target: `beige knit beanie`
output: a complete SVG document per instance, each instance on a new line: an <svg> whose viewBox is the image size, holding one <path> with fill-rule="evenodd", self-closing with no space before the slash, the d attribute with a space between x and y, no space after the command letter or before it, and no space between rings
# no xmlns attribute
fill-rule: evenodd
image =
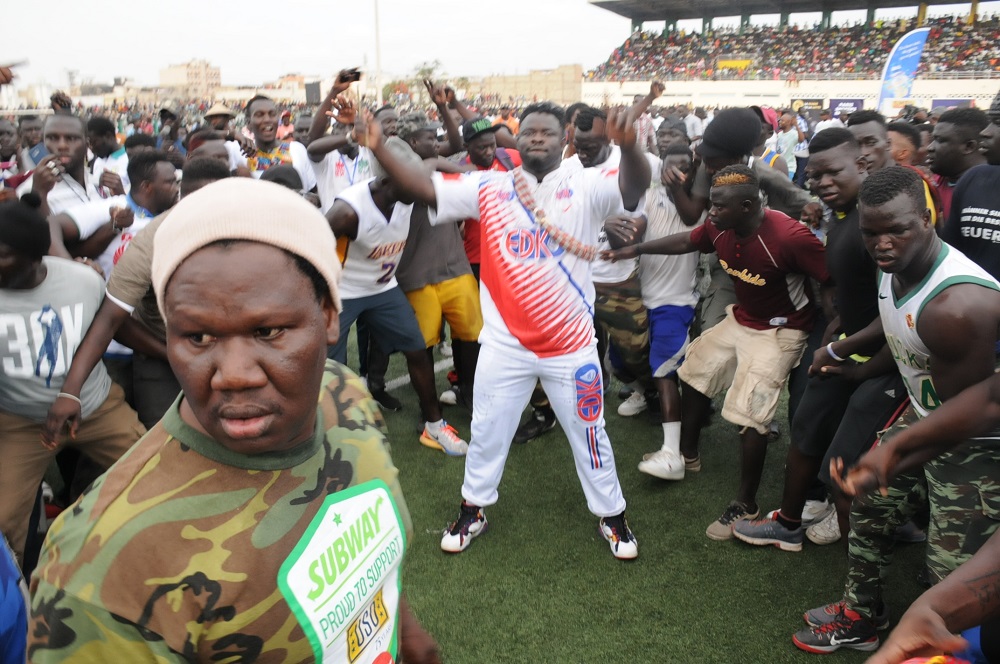
<svg viewBox="0 0 1000 664"><path fill-rule="evenodd" d="M280 185L247 178L229 178L211 184L182 199L173 209L155 235L152 265L152 282L160 312L166 318L164 295L169 279L184 260L199 249L219 240L247 240L275 246L301 257L313 265L326 280L335 306L340 311L339 283L341 268L337 258L335 238L323 214L298 194ZM263 281L268 275L261 275Z"/></svg>

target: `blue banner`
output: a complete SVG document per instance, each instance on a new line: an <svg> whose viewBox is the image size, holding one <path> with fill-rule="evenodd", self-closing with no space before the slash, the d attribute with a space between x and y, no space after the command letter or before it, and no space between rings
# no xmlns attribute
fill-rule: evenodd
<svg viewBox="0 0 1000 664"><path fill-rule="evenodd" d="M918 28L904 35L894 46L887 60L883 74L878 105L878 109L885 112L885 106L890 105L893 100L904 100L909 98L915 76L930 30L929 28Z"/></svg>

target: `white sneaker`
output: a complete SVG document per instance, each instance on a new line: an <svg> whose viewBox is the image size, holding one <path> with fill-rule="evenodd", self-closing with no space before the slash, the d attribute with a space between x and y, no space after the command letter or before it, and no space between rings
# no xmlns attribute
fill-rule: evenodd
<svg viewBox="0 0 1000 664"><path fill-rule="evenodd" d="M644 395L639 391L634 391L628 398L619 405L617 411L619 415L626 417L634 416L644 411L648 408L648 404Z"/></svg>
<svg viewBox="0 0 1000 664"><path fill-rule="evenodd" d="M830 511L835 511L835 508L826 500L821 501L811 500L806 500L801 516L802 525L808 527L808 526L821 521L829 515Z"/></svg>
<svg viewBox="0 0 1000 664"><path fill-rule="evenodd" d="M662 449L645 455L637 468L642 472L664 480L683 480L685 475L685 462L682 457L668 450Z"/></svg>
<svg viewBox="0 0 1000 664"><path fill-rule="evenodd" d="M453 427L444 422L438 434L433 434L426 425L420 438L420 443L428 447L440 450L451 456L466 456L468 449L468 443L461 438Z"/></svg>
<svg viewBox="0 0 1000 664"><path fill-rule="evenodd" d="M451 387L442 393L439 398L439 402L444 405L457 405L457 392L455 388Z"/></svg>
<svg viewBox="0 0 1000 664"><path fill-rule="evenodd" d="M838 520L836 510L833 510L822 520L810 526L806 530L806 537L815 544L820 545L825 545L834 543L840 540L841 534Z"/></svg>
<svg viewBox="0 0 1000 664"><path fill-rule="evenodd" d="M451 343L443 342L438 345L438 349L440 353L443 357L449 358L453 357L453 350L450 344Z"/></svg>

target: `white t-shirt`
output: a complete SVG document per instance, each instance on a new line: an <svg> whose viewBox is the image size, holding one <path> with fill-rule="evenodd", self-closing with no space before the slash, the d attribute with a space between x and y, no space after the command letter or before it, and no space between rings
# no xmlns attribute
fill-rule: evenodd
<svg viewBox="0 0 1000 664"><path fill-rule="evenodd" d="M340 295L344 299L372 296L397 287L395 275L399 260L406 243L413 205L395 204L391 217L388 221L373 200L369 186L373 179L368 179L344 190L337 197L350 205L358 215L358 231L356 239L338 238L337 251L342 267Z"/></svg>
<svg viewBox="0 0 1000 664"><path fill-rule="evenodd" d="M814 136L823 130L836 127L843 128L844 125L839 119L834 118L827 120L823 120L817 123L814 132Z"/></svg>
<svg viewBox="0 0 1000 664"><path fill-rule="evenodd" d="M679 255L641 255L639 263L643 303L649 310L666 305L683 306L695 306L699 297L695 291L699 255L698 251ZM644 240L648 241L692 230L682 222L675 205L661 183L647 191L645 213L649 222ZM706 215L702 219L695 225L700 225Z"/></svg>
<svg viewBox="0 0 1000 664"><path fill-rule="evenodd" d="M612 263L607 261L597 260L592 264L592 278L594 283L619 283L627 280L638 267L638 259L631 259ZM621 153L620 146L612 145L608 159L592 168L603 174L607 178L617 181L620 167ZM604 221L602 218L597 238L597 243L600 250L607 250L611 249L604 227ZM578 156L574 155L568 161L567 168L583 168ZM615 213L636 216L642 213L642 205L634 212L627 212L623 207ZM651 169L654 161L658 164L659 159L648 153L644 153L651 163Z"/></svg>
<svg viewBox="0 0 1000 664"><path fill-rule="evenodd" d="M231 172L236 170L241 165L246 165L246 158L243 154L240 144L236 141L226 141L225 144L226 149L229 156L229 168Z"/></svg>
<svg viewBox="0 0 1000 664"><path fill-rule="evenodd" d="M76 262L46 255L42 261L48 272L42 283L33 289L0 289L0 410L26 418L34 422L43 422L50 407L62 387L75 355L103 300L104 294L103 284L95 271ZM98 363L85 382L80 393L83 417L88 418L107 398L111 382L103 363Z"/></svg>
<svg viewBox="0 0 1000 664"><path fill-rule="evenodd" d="M51 214L58 214L64 212L70 207L94 201L102 201L106 203L115 199L105 197L99 192L89 171L84 168L84 184L82 185L65 173L56 183L46 197ZM19 198L32 190L33 183L33 177L30 177L16 189Z"/></svg>
<svg viewBox="0 0 1000 664"><path fill-rule="evenodd" d="M542 357L561 356L596 344L593 323L594 289L590 263L569 253L555 243L516 194L513 172L478 171L459 175L434 173L433 178L438 208L429 210L431 224L479 219L482 233L481 298L484 320L480 342ZM548 221L582 243L593 244L604 219L620 210L623 204L617 178L609 178L597 170L574 168L563 162L560 168L546 175L540 183L529 173L521 170L537 206L545 210Z"/></svg>
<svg viewBox="0 0 1000 664"><path fill-rule="evenodd" d="M291 158L291 164L298 173L303 184L303 190L308 191L313 189L317 184L312 164L310 160L305 146L297 141L288 142L288 153ZM241 153L237 162L237 166L248 166L248 159ZM250 169L252 177L259 179L264 171L262 170ZM234 153L230 151L231 162L234 157Z"/></svg>
<svg viewBox="0 0 1000 664"><path fill-rule="evenodd" d="M704 131L704 123L702 120L692 113L684 117L683 121L689 138L692 140L703 135Z"/></svg>
<svg viewBox="0 0 1000 664"><path fill-rule="evenodd" d="M100 177L104 171L109 171L118 175L121 180L126 194L130 193L130 181L127 172L127 168L129 161L125 147L121 147L120 149L110 155L106 158L96 157L92 167L92 177L94 183L99 183Z"/></svg>
<svg viewBox="0 0 1000 664"><path fill-rule="evenodd" d="M321 210L324 214L332 207L334 199L343 191L354 184L374 177L371 166L373 158L368 147L360 147L355 158L351 159L338 151L333 151L325 155L322 161L312 163L317 182L317 188L321 203Z"/></svg>
<svg viewBox="0 0 1000 664"><path fill-rule="evenodd" d="M126 196L115 196L110 198L100 198L87 202L80 202L63 210L73 221L77 227L80 241L85 240L92 236L95 232L110 221L110 208L115 207L128 207L128 201ZM102 265L105 269L105 275L109 274L110 270Z"/></svg>

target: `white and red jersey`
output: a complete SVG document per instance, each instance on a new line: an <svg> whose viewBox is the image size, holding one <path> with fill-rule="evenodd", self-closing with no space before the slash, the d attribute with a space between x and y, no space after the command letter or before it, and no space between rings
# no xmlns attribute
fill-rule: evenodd
<svg viewBox="0 0 1000 664"><path fill-rule="evenodd" d="M459 175L433 174L438 209L430 211L431 224L474 218L480 221L482 235L481 294L484 322L480 343L527 350L542 358L571 353L596 343L592 321L594 293L590 263L569 253L555 243L516 194L513 173L480 171ZM617 177L609 178L597 170L562 166L538 182L532 174L521 171L535 198L535 205L544 210L549 221L585 244L594 244L605 218L623 206Z"/></svg>
<svg viewBox="0 0 1000 664"><path fill-rule="evenodd" d="M338 256L342 266L340 294L343 299L366 297L387 291L397 286L395 274L408 235L413 204L395 203L391 216L388 220L373 200L369 185L375 179L371 178L343 190L337 197L351 206L358 216L358 231L356 239L339 238L337 246Z"/></svg>

